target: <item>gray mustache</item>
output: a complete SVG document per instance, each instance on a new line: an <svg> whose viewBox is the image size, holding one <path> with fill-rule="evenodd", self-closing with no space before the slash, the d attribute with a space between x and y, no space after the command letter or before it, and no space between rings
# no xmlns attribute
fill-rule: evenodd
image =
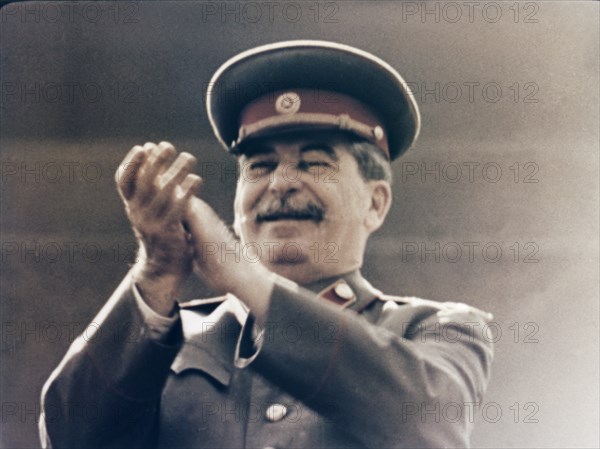
<svg viewBox="0 0 600 449"><path fill-rule="evenodd" d="M287 196L280 198L271 198L261 201L256 209L256 219L258 223L286 219L322 221L324 216L324 207L318 202L311 200L305 200L299 199L293 196Z"/></svg>

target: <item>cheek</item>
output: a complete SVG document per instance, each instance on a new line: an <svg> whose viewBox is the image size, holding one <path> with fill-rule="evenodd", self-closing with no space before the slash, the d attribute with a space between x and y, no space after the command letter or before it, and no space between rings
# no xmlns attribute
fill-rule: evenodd
<svg viewBox="0 0 600 449"><path fill-rule="evenodd" d="M252 219L253 206L264 192L264 187L261 182L251 183L241 181L236 188L236 193L234 201L234 228L237 234L243 238L252 238L256 232L256 225Z"/></svg>
<svg viewBox="0 0 600 449"><path fill-rule="evenodd" d="M339 162L339 166L336 178L337 182L328 184L323 182L323 186L327 187L328 195L335 200L336 208L336 212L341 214L344 218L355 222L368 210L370 201L368 198L370 195L368 186L362 179L355 162L351 157L344 154Z"/></svg>
<svg viewBox="0 0 600 449"><path fill-rule="evenodd" d="M250 210L253 203L258 194L257 191L258 190L256 186L245 181L241 181L236 188L236 192L234 204L234 209L236 213L242 214L246 213Z"/></svg>
<svg viewBox="0 0 600 449"><path fill-rule="evenodd" d="M338 204L344 211L344 215L349 214L355 215L360 214L368 208L369 204L369 197L368 193L364 187L358 183L347 183L349 184L339 186L337 196L339 197Z"/></svg>
<svg viewBox="0 0 600 449"><path fill-rule="evenodd" d="M329 202L327 219L332 225L333 232L340 234L352 233L364 226L366 213L368 209L368 203L363 192L355 187L348 186L344 189L339 189Z"/></svg>
<svg viewBox="0 0 600 449"><path fill-rule="evenodd" d="M243 236L243 232L248 226L245 217L247 213L248 209L248 189L240 184L238 184L236 191L233 208L234 210L234 229L237 235L241 237Z"/></svg>

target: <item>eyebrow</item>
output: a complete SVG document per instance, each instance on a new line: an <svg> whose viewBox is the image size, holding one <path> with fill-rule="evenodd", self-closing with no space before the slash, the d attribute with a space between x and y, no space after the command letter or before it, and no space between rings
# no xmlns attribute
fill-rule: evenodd
<svg viewBox="0 0 600 449"><path fill-rule="evenodd" d="M305 145L300 148L300 153L304 153L312 151L316 151L324 153L328 156L335 161L338 161L338 157L334 150L330 145L322 143L310 143Z"/></svg>
<svg viewBox="0 0 600 449"><path fill-rule="evenodd" d="M301 154L314 151L326 154L329 157L335 161L338 161L339 159L335 151L331 145L325 143L315 142L311 142L302 146L299 150ZM246 158L250 158L265 155L275 154L275 149L273 145L267 144L252 144L247 146L242 152Z"/></svg>

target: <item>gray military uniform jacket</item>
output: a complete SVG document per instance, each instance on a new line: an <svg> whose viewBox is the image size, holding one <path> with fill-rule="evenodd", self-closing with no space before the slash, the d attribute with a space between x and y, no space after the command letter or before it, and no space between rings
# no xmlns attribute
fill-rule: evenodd
<svg viewBox="0 0 600 449"><path fill-rule="evenodd" d="M128 276L81 337L77 339L44 387L40 433L44 447L63 448L367 448L468 447L474 408L481 401L489 376L493 348L481 332L490 316L464 304L448 303L382 295L356 272L303 289L291 283L275 285L266 325L259 329L238 299L232 296L181 304L177 320L168 333L157 338L149 329L135 300ZM86 413L68 413L77 402Z"/></svg>

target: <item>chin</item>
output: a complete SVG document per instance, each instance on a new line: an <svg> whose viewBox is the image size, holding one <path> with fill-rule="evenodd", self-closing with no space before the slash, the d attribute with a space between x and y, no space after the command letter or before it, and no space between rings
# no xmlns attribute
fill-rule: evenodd
<svg viewBox="0 0 600 449"><path fill-rule="evenodd" d="M290 267L291 270L311 263L311 258L305 245L302 245L294 240L287 241L285 240L279 240L273 244L272 250L269 253L263 254L263 258L269 266L276 267Z"/></svg>

